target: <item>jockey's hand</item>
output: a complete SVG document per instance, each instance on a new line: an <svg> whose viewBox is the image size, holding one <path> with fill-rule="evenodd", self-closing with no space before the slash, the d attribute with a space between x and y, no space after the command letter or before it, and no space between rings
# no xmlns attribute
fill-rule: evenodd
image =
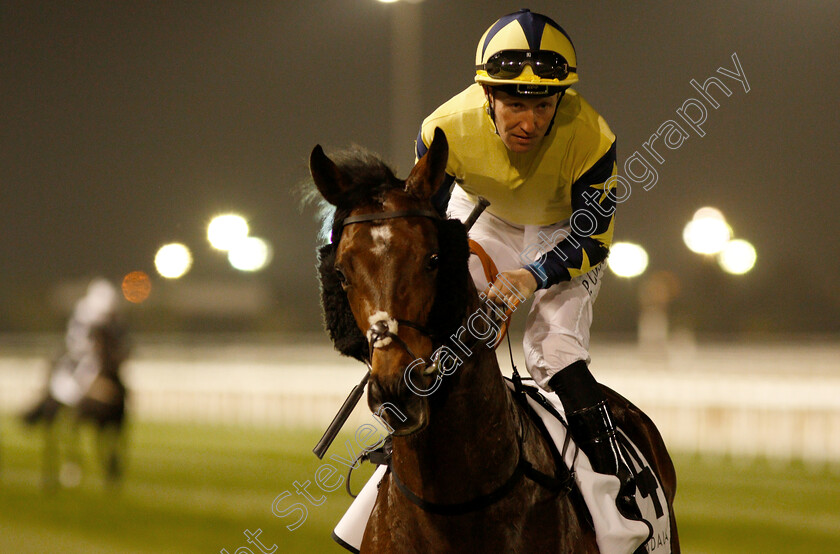
<svg viewBox="0 0 840 554"><path fill-rule="evenodd" d="M485 291L489 301L495 303L505 311L510 307L516 308L520 303L524 302L532 296L537 288L537 282L531 273L523 268L515 270L501 272L492 285Z"/></svg>

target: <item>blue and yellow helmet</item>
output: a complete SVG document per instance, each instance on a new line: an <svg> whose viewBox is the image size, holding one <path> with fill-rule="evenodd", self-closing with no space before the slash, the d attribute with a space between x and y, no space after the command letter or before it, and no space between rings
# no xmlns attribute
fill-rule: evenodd
<svg viewBox="0 0 840 554"><path fill-rule="evenodd" d="M476 82L490 86L515 85L525 94L530 90L534 94L543 94L558 87L565 88L578 81L576 53L570 37L556 22L546 16L524 9L500 18L484 34L479 41L476 53Z"/></svg>

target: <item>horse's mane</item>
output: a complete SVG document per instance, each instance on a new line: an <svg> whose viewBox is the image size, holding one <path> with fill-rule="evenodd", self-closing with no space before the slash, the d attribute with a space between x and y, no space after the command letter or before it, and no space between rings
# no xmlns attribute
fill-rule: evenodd
<svg viewBox="0 0 840 554"><path fill-rule="evenodd" d="M339 198L338 206L328 205L316 191L307 197L319 199L322 234L333 239L318 249L318 267L324 323L337 350L344 354L365 361L369 355L368 341L356 324L348 301L334 268L337 243L343 221L356 206L367 205L375 208L384 202L385 193L391 190L404 188L406 182L397 178L391 168L376 155L361 147L355 146L351 149L329 155L345 178L345 193ZM428 326L441 337L447 337L459 327L466 312L468 284L470 280L468 265L469 250L466 230L459 220L441 220L437 222L440 263L437 282L438 292L430 312Z"/></svg>

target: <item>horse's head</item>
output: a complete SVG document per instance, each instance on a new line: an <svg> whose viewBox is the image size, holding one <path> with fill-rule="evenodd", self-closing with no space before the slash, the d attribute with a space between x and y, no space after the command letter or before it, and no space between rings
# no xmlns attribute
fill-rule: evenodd
<svg viewBox="0 0 840 554"><path fill-rule="evenodd" d="M332 242L321 250L320 264L322 299L327 326L338 350L370 362L371 370L367 403L399 434L408 434L423 428L428 421L428 398L413 391L430 389L435 377L424 373L437 339L456 330L466 310L466 300L458 300L454 295L465 297L468 280L466 234L460 222L443 220L433 209L430 198L442 183L448 155L448 147L444 133L438 129L427 153L415 166L405 181L400 180L378 159L368 154L356 153L334 162L317 145L310 156L310 168L315 184L324 198L336 207L332 230Z"/></svg>

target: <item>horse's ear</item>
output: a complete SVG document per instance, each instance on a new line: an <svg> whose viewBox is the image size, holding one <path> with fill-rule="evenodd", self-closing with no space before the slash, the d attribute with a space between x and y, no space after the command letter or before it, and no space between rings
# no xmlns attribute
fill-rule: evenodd
<svg viewBox="0 0 840 554"><path fill-rule="evenodd" d="M448 160L448 143L444 131L438 127L435 130L432 142L428 150L413 168L406 181L406 191L419 198L428 199L438 190L444 180L446 167Z"/></svg>
<svg viewBox="0 0 840 554"><path fill-rule="evenodd" d="M343 174L332 160L327 157L320 145L316 145L313 150L310 156L310 172L317 188L322 195L330 204L337 205L342 194L346 189L346 181Z"/></svg>

